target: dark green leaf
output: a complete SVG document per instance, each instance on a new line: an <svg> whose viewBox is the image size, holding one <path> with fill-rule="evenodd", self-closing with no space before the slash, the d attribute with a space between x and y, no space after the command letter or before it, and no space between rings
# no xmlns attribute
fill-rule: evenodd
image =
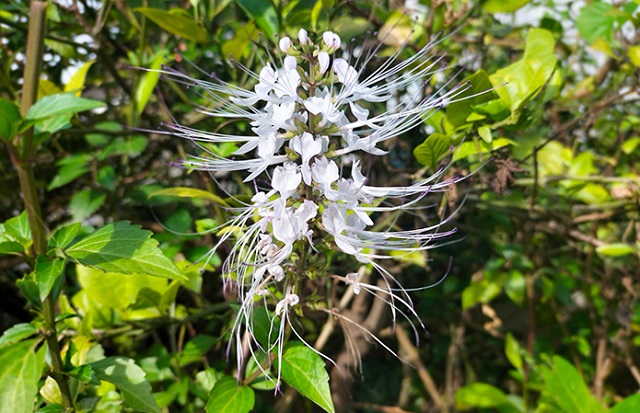
<svg viewBox="0 0 640 413"><path fill-rule="evenodd" d="M0 413L33 413L38 387L38 383L42 374L44 358L44 353L34 351L39 340L34 340L23 341L0 349L0 392Z"/></svg>
<svg viewBox="0 0 640 413"><path fill-rule="evenodd" d="M114 191L116 187L116 174L114 168L108 165L101 167L98 171L97 178L97 182L103 187L109 190Z"/></svg>
<svg viewBox="0 0 640 413"><path fill-rule="evenodd" d="M255 400L254 391L249 387L239 385L234 377L225 376L217 380L209 396L205 409L206 413L247 413L253 409Z"/></svg>
<svg viewBox="0 0 640 413"><path fill-rule="evenodd" d="M269 38L274 39L276 34L280 31L278 16L275 6L271 0L235 0L238 5L247 13L247 15L254 19L257 25L267 34Z"/></svg>
<svg viewBox="0 0 640 413"><path fill-rule="evenodd" d="M321 357L313 350L299 343L292 342L287 346L282 357L281 373L284 380L304 396L308 398L329 413L334 413L335 409L332 400L329 385L329 376L325 368L325 364Z"/></svg>
<svg viewBox="0 0 640 413"><path fill-rule="evenodd" d="M26 298L37 308L41 307L40 295L40 291L37 283L35 279L35 273L31 272L24 275L22 279L16 281L16 284L25 298Z"/></svg>
<svg viewBox="0 0 640 413"><path fill-rule="evenodd" d="M438 133L433 133L421 144L416 147L413 152L416 159L420 163L431 168L435 168L440 160L447 154L449 153L451 142L450 138L445 135Z"/></svg>
<svg viewBox="0 0 640 413"><path fill-rule="evenodd" d="M0 139L4 139L10 141L13 139L17 132L21 121L21 117L17 107L11 102L4 99L0 98Z"/></svg>
<svg viewBox="0 0 640 413"><path fill-rule="evenodd" d="M131 359L120 357L109 357L104 359L88 364L95 374L98 379L110 382L115 385L122 394L126 406L134 410L146 413L159 413L160 409L154 400L151 391L151 387L145 377L144 371Z"/></svg>
<svg viewBox="0 0 640 413"><path fill-rule="evenodd" d="M15 343L29 337L37 332L37 330L35 326L29 323L20 323L14 325L6 330L4 332L0 338L0 347Z"/></svg>
<svg viewBox="0 0 640 413"><path fill-rule="evenodd" d="M148 143L148 139L146 136L138 135L130 136L125 138L119 137L111 141L97 157L98 160L104 160L110 156L123 155L130 157L138 157L144 150Z"/></svg>
<svg viewBox="0 0 640 413"><path fill-rule="evenodd" d="M122 221L104 227L77 242L65 251L67 255L75 259L83 265L96 268L105 271L129 274L138 273L167 278L185 278L181 271L177 268L173 262L166 257L158 247L158 242L150 237L152 233L126 221Z"/></svg>
<svg viewBox="0 0 640 413"><path fill-rule="evenodd" d="M93 369L90 365L81 365L66 373L70 376L84 383L96 385L100 385L100 381L96 375Z"/></svg>
<svg viewBox="0 0 640 413"><path fill-rule="evenodd" d="M51 291L54 284L63 271L65 262L60 258L56 258L52 259L43 255L38 256L35 268L35 275L39 290L40 299L44 300Z"/></svg>
<svg viewBox="0 0 640 413"><path fill-rule="evenodd" d="M252 333L263 349L270 349L276 341L280 327L280 318L275 316L262 306L254 306L253 313L253 328Z"/></svg>
<svg viewBox="0 0 640 413"><path fill-rule="evenodd" d="M19 243L14 241L3 241L5 242L0 242L0 255L5 254L24 254L25 250L25 249L22 244Z"/></svg>
<svg viewBox="0 0 640 413"><path fill-rule="evenodd" d="M147 8L142 7L133 10L141 13L166 31L181 37L201 43L208 43L208 35L205 29L201 27L193 20L185 16L153 8Z"/></svg>
<svg viewBox="0 0 640 413"><path fill-rule="evenodd" d="M193 338L185 345L183 350L179 357L179 364L181 367L194 362L201 361L207 351L209 351L215 344L218 340L211 336L203 334L202 335L198 335Z"/></svg>

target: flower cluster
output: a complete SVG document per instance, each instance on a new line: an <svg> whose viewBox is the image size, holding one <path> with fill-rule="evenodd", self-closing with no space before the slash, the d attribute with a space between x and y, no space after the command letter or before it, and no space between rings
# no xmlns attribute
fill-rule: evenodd
<svg viewBox="0 0 640 413"><path fill-rule="evenodd" d="M256 189L250 203L236 209L234 218L225 224L216 248L230 238L235 238L235 243L223 266L225 281L236 287L241 305L234 327L240 369L247 354L260 345L257 340L242 339L253 331L254 305L261 302L273 309L279 320L277 338L265 350L281 354L286 325L290 325L291 310L305 302L300 290L305 277L305 256L326 249L338 250L377 270L386 282L387 289L359 282L357 272L334 277L350 285L356 294L364 289L387 300L394 314L415 315L410 299L394 278L378 261L390 258L389 252L411 253L431 248L434 240L451 233L438 231L439 225L397 231L393 225L376 230L371 214L413 209L426 194L446 189L454 181L441 179L441 173L407 186L370 186L359 154L380 156L386 153L381 144L423 123L426 117L457 97L466 87L461 86L439 95L424 96L424 86L443 68L439 59L429 60L433 42L405 60L399 60L400 49L369 74L363 72L378 50L357 53L353 48L340 57L342 41L335 33L325 32L316 42L301 28L296 43L286 36L279 40L278 63L268 63L257 74L244 68L256 81L251 91L225 82L212 75L212 81L194 80L176 71L165 71L173 78L199 88L213 105L200 109L212 117L249 120L252 134L236 135L201 131L177 124L171 125L172 133L199 143L204 155L183 161L185 166L215 173L245 171L245 182L253 181ZM220 143L233 142L239 146L231 158L207 150L203 143ZM372 109L382 107L397 90L406 90L417 83L421 85L382 113L372 114Z"/></svg>

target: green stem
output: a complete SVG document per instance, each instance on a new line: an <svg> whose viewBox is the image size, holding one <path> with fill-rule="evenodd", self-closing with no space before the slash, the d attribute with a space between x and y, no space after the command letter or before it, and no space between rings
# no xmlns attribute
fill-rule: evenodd
<svg viewBox="0 0 640 413"><path fill-rule="evenodd" d="M18 156L12 158L18 174L32 236L35 256L47 253L46 228L42 217L33 168L35 152L33 126L22 134L16 143ZM26 60L22 92L21 113L24 118L30 108L36 100L41 69L44 44L44 36L46 25L46 12L48 3L40 1L32 1L30 8L29 23L26 54ZM51 375L58 384L62 396L63 408L68 409L73 408L73 399L68 384L63 375L63 364L60 352L55 322L55 301L51 293L42 301L42 309L44 321L43 332L49 351L51 359Z"/></svg>

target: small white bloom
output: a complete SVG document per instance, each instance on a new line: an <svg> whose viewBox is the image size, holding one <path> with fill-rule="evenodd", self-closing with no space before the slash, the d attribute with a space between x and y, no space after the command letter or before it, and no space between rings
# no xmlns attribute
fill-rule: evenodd
<svg viewBox="0 0 640 413"><path fill-rule="evenodd" d="M298 33L298 39L300 44L302 45L307 43L308 41L308 35L306 30L302 28L301 28Z"/></svg>
<svg viewBox="0 0 640 413"><path fill-rule="evenodd" d="M290 48L291 46L291 41L289 37L282 37L279 42L279 46L280 50L286 53Z"/></svg>
<svg viewBox="0 0 640 413"><path fill-rule="evenodd" d="M297 294L290 293L285 296L282 300L277 303L275 311L275 314L279 316L284 312L285 314L287 311L287 307L293 307L299 303L299 298Z"/></svg>
<svg viewBox="0 0 640 413"><path fill-rule="evenodd" d="M331 31L328 31L323 33L323 40L326 46L334 50L339 48L341 44L341 40L339 36Z"/></svg>
<svg viewBox="0 0 640 413"><path fill-rule="evenodd" d="M287 162L280 166L276 167L273 173L272 186L276 191L278 191L283 199L287 199L297 193L298 187L301 182L301 175L298 171L298 167L295 163Z"/></svg>
<svg viewBox="0 0 640 413"><path fill-rule="evenodd" d="M330 57L328 53L324 51L321 51L318 55L319 71L321 75L325 73L327 70L329 66L330 62Z"/></svg>

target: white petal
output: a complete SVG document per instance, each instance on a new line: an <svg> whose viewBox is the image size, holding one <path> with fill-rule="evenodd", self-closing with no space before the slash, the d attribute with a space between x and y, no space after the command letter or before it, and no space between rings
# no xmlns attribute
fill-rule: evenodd
<svg viewBox="0 0 640 413"><path fill-rule="evenodd" d="M308 41L308 35L306 30L301 28L298 33L298 39L300 43L301 44L306 44Z"/></svg>
<svg viewBox="0 0 640 413"><path fill-rule="evenodd" d="M320 70L320 74L324 74L328 68L329 67L330 59L329 55L327 52L321 51L318 55L318 59Z"/></svg>
<svg viewBox="0 0 640 413"><path fill-rule="evenodd" d="M279 43L279 47L281 51L286 52L290 49L291 45L291 41L289 37L284 37L280 39Z"/></svg>

